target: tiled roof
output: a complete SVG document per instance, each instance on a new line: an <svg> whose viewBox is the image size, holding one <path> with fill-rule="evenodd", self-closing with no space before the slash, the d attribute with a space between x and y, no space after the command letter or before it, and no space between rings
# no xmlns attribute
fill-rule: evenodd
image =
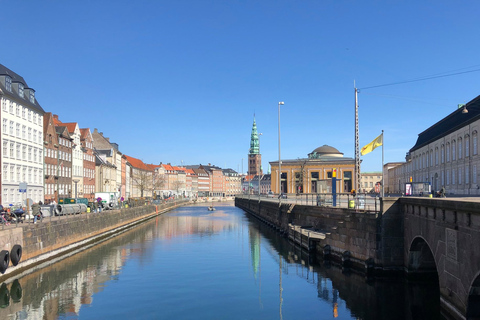
<svg viewBox="0 0 480 320"><path fill-rule="evenodd" d="M69 132L70 133L74 133L75 131L75 129L77 125L78 124L73 122L71 123L63 123L64 126L66 126Z"/></svg>
<svg viewBox="0 0 480 320"><path fill-rule="evenodd" d="M410 152L414 151L424 146L469 124L479 119L480 119L480 95L466 104L465 107L468 111L468 113L463 113L463 107L456 110L449 115L419 134L416 144L410 150Z"/></svg>
<svg viewBox="0 0 480 320"><path fill-rule="evenodd" d="M169 171L173 171L174 169L171 165L165 164L160 165L166 170Z"/></svg>
<svg viewBox="0 0 480 320"><path fill-rule="evenodd" d="M135 168L147 171L152 171L154 170L140 160L126 155L124 155L127 161Z"/></svg>

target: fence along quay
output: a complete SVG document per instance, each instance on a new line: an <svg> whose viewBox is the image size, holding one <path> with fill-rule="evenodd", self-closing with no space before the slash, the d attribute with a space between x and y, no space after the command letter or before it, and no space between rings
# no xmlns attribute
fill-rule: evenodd
<svg viewBox="0 0 480 320"><path fill-rule="evenodd" d="M189 199L171 201L157 205L143 205L115 210L107 210L96 213L92 212L79 214L56 216L52 216L43 219L41 223L34 224L25 222L2 227L0 231L0 249L3 254L0 263L4 267L0 266L0 282L8 283L20 276L29 272L34 268L40 268L44 265L57 261L67 256L86 249L99 242L115 236L151 218L180 206L186 205L190 203ZM11 261L15 254L15 259L20 255L17 261ZM7 252L8 257L4 258Z"/></svg>
<svg viewBox="0 0 480 320"><path fill-rule="evenodd" d="M330 259L355 270L360 270L366 274L375 278L404 275L409 279L419 279L432 278L438 281L440 293L440 304L442 313L453 319L469 319L480 318L480 248L473 244L480 243L480 200L475 198L434 198L416 197L386 198L380 199L379 210L361 210L345 207L334 207L300 204L283 200L280 206L277 199L263 199L258 197L240 196L235 198L235 205L270 225L302 247L323 259Z"/></svg>

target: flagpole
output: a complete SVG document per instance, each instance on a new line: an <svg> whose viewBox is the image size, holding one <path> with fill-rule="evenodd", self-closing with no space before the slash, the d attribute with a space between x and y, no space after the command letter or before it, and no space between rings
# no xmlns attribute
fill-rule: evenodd
<svg viewBox="0 0 480 320"><path fill-rule="evenodd" d="M382 130L382 190L381 195L383 199L384 197L384 183L385 185L384 176L384 130Z"/></svg>

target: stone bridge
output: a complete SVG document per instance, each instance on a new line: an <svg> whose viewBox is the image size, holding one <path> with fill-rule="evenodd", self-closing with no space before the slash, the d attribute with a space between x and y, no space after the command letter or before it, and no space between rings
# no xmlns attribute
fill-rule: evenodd
<svg viewBox="0 0 480 320"><path fill-rule="evenodd" d="M480 319L480 199L464 198L450 198L444 199L409 197L401 198L383 198L381 205L381 213L358 212L352 209L297 205L293 207L287 204L270 203L256 200L236 199L237 206L256 215L269 224L274 225L281 231L286 231L291 226L313 226L325 234L324 239L316 240L317 251L321 251L327 247L339 258L347 252L355 263L373 261L377 272L388 273L403 270L408 277L423 279L427 276L438 277L442 310L455 319Z"/></svg>
<svg viewBox="0 0 480 320"><path fill-rule="evenodd" d="M399 198L398 201L401 205L404 216L404 261L405 269L408 275L437 274L439 283L442 307L451 313L457 318L480 319L480 203L469 198L445 199L413 198Z"/></svg>

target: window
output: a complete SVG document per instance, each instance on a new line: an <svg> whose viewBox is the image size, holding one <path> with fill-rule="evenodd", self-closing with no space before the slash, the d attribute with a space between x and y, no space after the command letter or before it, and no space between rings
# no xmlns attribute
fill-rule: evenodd
<svg viewBox="0 0 480 320"><path fill-rule="evenodd" d="M478 141L477 136L478 136L476 131L474 131L473 134L473 155L477 155L477 148L478 150L477 143L477 139Z"/></svg>
<svg viewBox="0 0 480 320"><path fill-rule="evenodd" d="M24 124L22 127L22 138L25 139L26 139L26 127Z"/></svg>
<svg viewBox="0 0 480 320"><path fill-rule="evenodd" d="M12 92L12 79L8 76L6 76L5 79L5 86L7 91Z"/></svg>
<svg viewBox="0 0 480 320"><path fill-rule="evenodd" d="M23 84L19 83L18 86L18 93L21 98L24 98L24 88Z"/></svg>
<svg viewBox="0 0 480 320"><path fill-rule="evenodd" d="M32 141L32 128L28 128L28 141Z"/></svg>
<svg viewBox="0 0 480 320"><path fill-rule="evenodd" d="M477 184L477 169L476 165L473 165L472 168L472 183Z"/></svg>
<svg viewBox="0 0 480 320"><path fill-rule="evenodd" d="M33 104L35 103L35 97L33 89L30 89L29 92L30 92L29 97L30 102Z"/></svg>
<svg viewBox="0 0 480 320"><path fill-rule="evenodd" d="M5 134L7 131L8 122L7 119L3 119L3 127L2 129L4 130L2 130Z"/></svg>
<svg viewBox="0 0 480 320"><path fill-rule="evenodd" d="M16 116L19 117L20 115L20 107L18 104L16 107Z"/></svg>
<svg viewBox="0 0 480 320"><path fill-rule="evenodd" d="M30 110L28 110L28 121L31 121L32 115L32 111Z"/></svg>
<svg viewBox="0 0 480 320"><path fill-rule="evenodd" d="M20 160L21 159L20 155L21 157L21 148L20 144L17 143L16 146L16 158Z"/></svg>
<svg viewBox="0 0 480 320"><path fill-rule="evenodd" d="M12 142L10 142L10 157L13 158L14 158L14 143Z"/></svg>
<svg viewBox="0 0 480 320"><path fill-rule="evenodd" d="M6 99L2 98L1 101L2 105L2 109L3 111L7 111L7 103Z"/></svg>
<svg viewBox="0 0 480 320"><path fill-rule="evenodd" d="M26 109L24 106L22 109L22 118L25 119L26 117Z"/></svg>
<svg viewBox="0 0 480 320"><path fill-rule="evenodd" d="M10 167L10 181L14 181L15 178L14 173L15 169L15 165L11 164Z"/></svg>
<svg viewBox="0 0 480 320"><path fill-rule="evenodd" d="M430 150L430 155L429 162L430 160L429 165L430 167L433 166L433 150Z"/></svg>
<svg viewBox="0 0 480 320"><path fill-rule="evenodd" d="M455 161L456 159L456 142L454 139L452 142L452 161ZM452 182L454 178L453 177L453 171L452 174ZM452 183L454 183L453 181Z"/></svg>
<svg viewBox="0 0 480 320"><path fill-rule="evenodd" d="M10 101L9 106L9 111L12 115L14 112L14 108L13 101Z"/></svg>
<svg viewBox="0 0 480 320"><path fill-rule="evenodd" d="M447 143L446 148L446 161L449 162L450 160L450 145L451 144Z"/></svg>
<svg viewBox="0 0 480 320"><path fill-rule="evenodd" d="M463 154L462 153L462 147L463 145L462 140L460 137L458 140L458 159L461 159Z"/></svg>
<svg viewBox="0 0 480 320"><path fill-rule="evenodd" d="M14 122L12 121L10 121L9 126L9 131L10 135L12 135L13 137L14 131Z"/></svg>
<svg viewBox="0 0 480 320"><path fill-rule="evenodd" d="M20 182L21 174L21 167L19 166L17 166L16 174L17 178L17 181Z"/></svg>
<svg viewBox="0 0 480 320"><path fill-rule="evenodd" d="M18 122L16 125L16 137L19 138L20 138L20 125Z"/></svg>
<svg viewBox="0 0 480 320"><path fill-rule="evenodd" d="M23 160L27 160L26 153L26 148L27 150L26 146L23 146L22 151L22 158Z"/></svg>
<svg viewBox="0 0 480 320"><path fill-rule="evenodd" d="M458 184L462 184L462 168L460 168L462 167L458 168Z"/></svg>
<svg viewBox="0 0 480 320"><path fill-rule="evenodd" d="M438 159L439 161L438 153L439 151L437 147L435 150L435 165L438 165L439 163Z"/></svg>
<svg viewBox="0 0 480 320"><path fill-rule="evenodd" d="M466 165L465 170L465 184L469 184L470 183L469 180L470 180L469 177L469 167L470 166Z"/></svg>
<svg viewBox="0 0 480 320"><path fill-rule="evenodd" d="M452 185L456 184L455 183L455 171L457 170L453 169L452 170Z"/></svg>
<svg viewBox="0 0 480 320"><path fill-rule="evenodd" d="M37 122L37 114L35 113L33 113L33 123L36 124Z"/></svg>
<svg viewBox="0 0 480 320"><path fill-rule="evenodd" d="M467 136L469 135L465 136L465 157L469 157L469 146L470 142L469 140L469 136Z"/></svg>
<svg viewBox="0 0 480 320"><path fill-rule="evenodd" d="M450 183L450 173L449 175L450 171L448 170L446 170L446 184L449 185Z"/></svg>
<svg viewBox="0 0 480 320"><path fill-rule="evenodd" d="M7 154L8 148L8 141L4 141L3 144L3 153L6 157L8 153Z"/></svg>

